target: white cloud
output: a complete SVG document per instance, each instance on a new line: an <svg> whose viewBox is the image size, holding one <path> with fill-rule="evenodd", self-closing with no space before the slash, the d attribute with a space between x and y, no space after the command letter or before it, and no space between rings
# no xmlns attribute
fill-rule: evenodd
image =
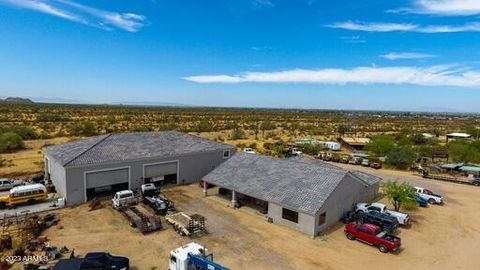
<svg viewBox="0 0 480 270"><path fill-rule="evenodd" d="M403 9L407 12L415 13L436 15L453 16L467 16L480 14L480 0L412 0L412 8Z"/></svg>
<svg viewBox="0 0 480 270"><path fill-rule="evenodd" d="M375 32L407 32L430 33L444 33L467 32L480 32L480 23L478 22L467 23L462 25L422 25L406 23L394 23L372 22L358 22L349 21L336 23L330 25L326 25L326 27L340 29L350 30L354 31Z"/></svg>
<svg viewBox="0 0 480 270"><path fill-rule="evenodd" d="M111 26L131 32L138 32L145 24L146 19L144 16L131 13L121 13L103 10L80 4L67 0L0 0L9 4L47 14L80 23L108 30L110 30Z"/></svg>
<svg viewBox="0 0 480 270"><path fill-rule="evenodd" d="M380 57L385 58L390 60L407 59L421 59L437 57L435 55L422 53L408 52L403 52L399 53L395 52L391 52L391 53L380 55Z"/></svg>
<svg viewBox="0 0 480 270"><path fill-rule="evenodd" d="M414 24L400 23L367 23L361 22L345 21L347 22L342 22L331 24L326 27L358 31L375 32L382 32L403 31L413 31L419 26Z"/></svg>
<svg viewBox="0 0 480 270"><path fill-rule="evenodd" d="M300 83L333 84L339 85L348 84L389 84L396 85L405 84L425 86L443 86L466 87L480 87L480 71L473 71L462 69L457 69L452 66L412 67L399 67L360 67L349 69L339 69L335 68L325 69L298 69L270 72L247 72L235 75L206 75L186 77L182 79L197 83L221 83L226 84L249 83Z"/></svg>

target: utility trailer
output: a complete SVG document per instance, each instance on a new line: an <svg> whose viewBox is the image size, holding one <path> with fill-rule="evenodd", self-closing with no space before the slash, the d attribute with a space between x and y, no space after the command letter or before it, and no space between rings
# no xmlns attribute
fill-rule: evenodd
<svg viewBox="0 0 480 270"><path fill-rule="evenodd" d="M131 226L138 228L140 232L145 233L154 231L162 229L161 222L159 218L155 215L149 212L147 209L140 205L135 205L121 210L125 216L128 220Z"/></svg>
<svg viewBox="0 0 480 270"><path fill-rule="evenodd" d="M190 216L182 212L177 212L179 213L170 214L165 217L167 221L171 224L177 233L183 236L190 236L202 232L206 230L205 223L205 217L198 214L194 214Z"/></svg>

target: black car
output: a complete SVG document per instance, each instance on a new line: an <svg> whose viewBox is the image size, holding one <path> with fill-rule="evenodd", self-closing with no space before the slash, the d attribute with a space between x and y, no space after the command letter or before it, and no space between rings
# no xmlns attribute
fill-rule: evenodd
<svg viewBox="0 0 480 270"><path fill-rule="evenodd" d="M129 270L129 259L125 257L115 256L109 254L104 252L96 252L92 253L87 253L85 258L80 258L62 259L54 266L53 270L108 270L112 269L121 270Z"/></svg>
<svg viewBox="0 0 480 270"><path fill-rule="evenodd" d="M397 218L390 215L391 214L376 212L378 211L371 211L366 213L360 212L356 214L356 221L360 223L367 223L376 225L380 227L383 231L392 232L396 229L399 225Z"/></svg>

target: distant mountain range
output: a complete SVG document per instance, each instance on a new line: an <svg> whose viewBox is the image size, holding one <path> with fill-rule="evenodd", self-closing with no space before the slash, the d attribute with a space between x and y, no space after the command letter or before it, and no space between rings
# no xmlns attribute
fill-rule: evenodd
<svg viewBox="0 0 480 270"><path fill-rule="evenodd" d="M35 102L28 98L14 97L8 97L4 99L0 99L0 103L7 103L24 104L34 104Z"/></svg>

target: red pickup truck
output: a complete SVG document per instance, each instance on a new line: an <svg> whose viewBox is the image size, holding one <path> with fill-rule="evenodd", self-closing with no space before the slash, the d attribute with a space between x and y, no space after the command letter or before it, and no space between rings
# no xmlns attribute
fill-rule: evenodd
<svg viewBox="0 0 480 270"><path fill-rule="evenodd" d="M348 239L353 240L357 239L358 240L374 246L378 247L381 252L386 253L390 251L396 251L400 248L401 242L400 238L386 233L381 231L380 227L372 224L357 224L353 222L346 225L344 231Z"/></svg>

